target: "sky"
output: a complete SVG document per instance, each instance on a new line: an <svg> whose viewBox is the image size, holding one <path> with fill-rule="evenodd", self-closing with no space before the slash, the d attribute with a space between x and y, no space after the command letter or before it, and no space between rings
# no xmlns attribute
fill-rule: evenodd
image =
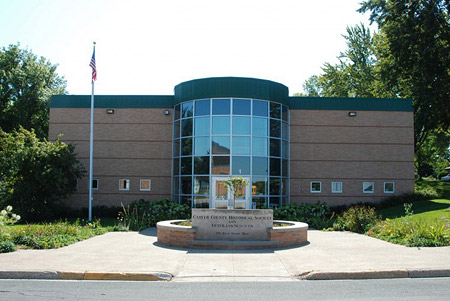
<svg viewBox="0 0 450 301"><path fill-rule="evenodd" d="M302 83L312 75L320 73L324 62L337 63L336 57L347 48L342 34L346 34L346 27L361 23L368 25L368 16L357 12L360 0L154 0L0 0L0 47L20 43L20 47L30 50L36 55L45 57L53 64L58 64L57 73L66 79L69 94L91 94L91 70L89 66L94 40L96 44L97 79L95 86L95 95L173 95L173 87L182 82L199 78L229 76L260 78L278 82L288 86L290 95L302 91Z"/></svg>

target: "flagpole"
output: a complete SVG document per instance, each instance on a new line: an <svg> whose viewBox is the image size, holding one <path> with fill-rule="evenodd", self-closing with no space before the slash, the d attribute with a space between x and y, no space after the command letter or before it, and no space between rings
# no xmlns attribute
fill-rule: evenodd
<svg viewBox="0 0 450 301"><path fill-rule="evenodd" d="M90 139L89 160L89 206L88 219L90 223L92 220L92 205L93 197L92 193L93 173L93 138L94 132L93 134L94 116L94 74L91 79L92 88L91 101L90 122ZM93 42L93 46L94 52L93 53L94 65L95 63L95 46L96 42Z"/></svg>

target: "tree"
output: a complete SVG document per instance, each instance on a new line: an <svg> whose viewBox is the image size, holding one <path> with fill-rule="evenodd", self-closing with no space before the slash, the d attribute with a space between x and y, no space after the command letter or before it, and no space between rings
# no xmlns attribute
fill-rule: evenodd
<svg viewBox="0 0 450 301"><path fill-rule="evenodd" d="M370 11L370 20L378 24L380 31L380 43L378 49L380 60L380 75L385 89L395 91L399 97L407 97L412 98L415 112L414 118L415 124L415 147L419 176L424 176L420 172L422 164L420 150L426 143L430 143L429 135L436 135L441 131L449 131L450 123L450 22L449 14L450 6L449 0L368 0L361 3L360 13Z"/></svg>
<svg viewBox="0 0 450 301"><path fill-rule="evenodd" d="M33 129L39 138L46 138L48 134L49 107L50 97L54 94L66 94L66 82L63 77L59 77L56 71L57 65L53 65L43 57L39 58L30 51L21 49L20 50L19 45L11 45L7 48L3 47L0 52L0 128L7 132L10 132L17 129L21 126L29 130Z"/></svg>
<svg viewBox="0 0 450 301"><path fill-rule="evenodd" d="M75 156L74 151L74 146L65 144L58 139L54 143L38 139L33 131L22 128L9 134L1 130L0 131L0 209L11 204L25 220L40 220L52 217L56 207L61 204L60 200L65 198L76 190L76 181L85 174L85 170Z"/></svg>
<svg viewBox="0 0 450 301"><path fill-rule="evenodd" d="M234 176L234 177L227 178L227 179L223 181L223 185L226 189L232 193L233 197L232 204L231 202L233 209L235 206L235 201L236 197L238 197L242 195L245 188L248 184L250 182L246 179L241 177Z"/></svg>
<svg viewBox="0 0 450 301"><path fill-rule="evenodd" d="M374 38L367 27L363 24L351 27L347 27L347 35L343 35L347 45L347 49L338 56L339 63L334 65L326 62L322 68L323 73L319 76L313 75L303 84L303 90L307 96L344 97L374 97L376 94L376 86L377 82L376 73L376 67L377 59L375 55Z"/></svg>

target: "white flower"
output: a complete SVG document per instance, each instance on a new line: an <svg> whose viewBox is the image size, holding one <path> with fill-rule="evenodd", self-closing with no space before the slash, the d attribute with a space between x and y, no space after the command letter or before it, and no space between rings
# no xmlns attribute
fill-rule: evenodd
<svg viewBox="0 0 450 301"><path fill-rule="evenodd" d="M16 217L15 217L18 222L21 218L21 216L20 215L16 215Z"/></svg>
<svg viewBox="0 0 450 301"><path fill-rule="evenodd" d="M13 206L8 205L6 208L7 211L10 212L11 212L13 208L11 207Z"/></svg>
<svg viewBox="0 0 450 301"><path fill-rule="evenodd" d="M1 213L1 215L6 216L7 215L7 211L6 210L2 210Z"/></svg>
<svg viewBox="0 0 450 301"><path fill-rule="evenodd" d="M11 218L16 218L16 214L13 213L11 216L13 217Z"/></svg>

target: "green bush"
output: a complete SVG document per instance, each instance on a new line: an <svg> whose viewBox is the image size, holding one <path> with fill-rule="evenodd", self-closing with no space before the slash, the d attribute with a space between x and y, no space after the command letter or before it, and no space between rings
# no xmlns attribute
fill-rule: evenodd
<svg viewBox="0 0 450 301"><path fill-rule="evenodd" d="M16 250L16 246L15 245L12 241L8 240L1 240L0 243L0 253L4 253L13 252Z"/></svg>
<svg viewBox="0 0 450 301"><path fill-rule="evenodd" d="M450 225L448 219L433 220L435 221L415 219L409 216L408 216L392 220L388 219L379 222L368 231L367 235L391 242L412 247L427 247L450 246Z"/></svg>
<svg viewBox="0 0 450 301"><path fill-rule="evenodd" d="M182 219L189 219L191 215L191 209L189 206L172 202L167 199L156 201L148 201L141 199L141 200L132 202L129 206L123 206L123 212L119 212L119 225L127 229L137 231L150 227L154 227L157 222L165 220Z"/></svg>
<svg viewBox="0 0 450 301"><path fill-rule="evenodd" d="M370 228L372 226L377 222L378 218L375 211L375 208L366 206L353 206L348 209L340 216L338 216L336 221L333 225L334 230L343 231L349 231L359 233L363 233L367 232Z"/></svg>
<svg viewBox="0 0 450 301"><path fill-rule="evenodd" d="M313 228L317 229L321 229L330 227L333 223L333 217L330 213L330 211L326 203L317 202L316 204L306 203L299 204L293 203L283 206L274 210L274 219L280 220L295 221L306 222Z"/></svg>

